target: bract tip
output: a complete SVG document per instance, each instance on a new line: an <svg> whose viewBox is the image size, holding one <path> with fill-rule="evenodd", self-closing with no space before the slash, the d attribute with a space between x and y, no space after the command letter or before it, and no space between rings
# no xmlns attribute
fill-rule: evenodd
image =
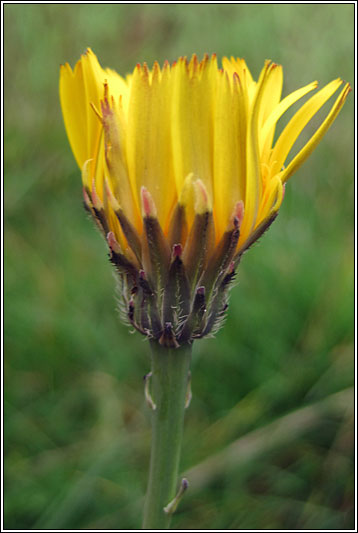
<svg viewBox="0 0 358 533"><path fill-rule="evenodd" d="M196 213L201 214L211 210L210 202L208 193L207 189L205 185L201 179L197 179L194 183L195 199L195 209Z"/></svg>
<svg viewBox="0 0 358 533"><path fill-rule="evenodd" d="M108 244L112 251L118 254L121 253L121 249L119 243L118 243L114 234L112 231L111 231L107 233L107 240Z"/></svg>
<svg viewBox="0 0 358 533"><path fill-rule="evenodd" d="M147 189L146 187L142 186L141 189L141 195L142 205L143 215L147 217L152 217L156 218L157 216L157 212L155 204L151 194L150 193Z"/></svg>
<svg viewBox="0 0 358 533"><path fill-rule="evenodd" d="M91 195L93 206L98 210L102 209L103 208L103 204L97 193L95 181L95 178L93 178L92 181Z"/></svg>
<svg viewBox="0 0 358 533"><path fill-rule="evenodd" d="M234 208L233 217L237 219L239 224L239 226L241 226L244 216L244 204L242 200L241 200L236 203Z"/></svg>
<svg viewBox="0 0 358 533"><path fill-rule="evenodd" d="M182 250L182 245L179 243L173 245L173 249L172 254L173 254L173 258L180 257L182 254L183 248Z"/></svg>
<svg viewBox="0 0 358 533"><path fill-rule="evenodd" d="M105 180L105 189L108 200L112 208L115 212L120 210L120 206L119 203L115 197L108 182L107 177Z"/></svg>

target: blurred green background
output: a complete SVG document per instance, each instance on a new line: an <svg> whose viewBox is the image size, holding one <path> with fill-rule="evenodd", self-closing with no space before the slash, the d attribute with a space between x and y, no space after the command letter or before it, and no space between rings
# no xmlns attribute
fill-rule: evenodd
<svg viewBox="0 0 358 533"><path fill-rule="evenodd" d="M142 377L149 369L149 346L119 322L115 298L115 282L104 244L82 209L81 180L65 135L58 99L59 64L68 61L73 65L88 45L92 47L102 64L126 73L139 61L172 60L179 56L205 52L245 57L256 78L266 57L283 64L285 76L284 95L317 78L321 86L338 76L353 82L353 5L272 5L5 5L5 491L5 527L9 529L134 529L140 527L142 499L145 492L150 444L150 414L144 402ZM186 417L182 470L187 471L191 485L173 521L173 529L351 529L354 523L353 425L353 98L351 94L336 122L312 156L289 183L278 221L241 262L237 286L232 290L228 321L216 338L196 343L192 367L193 400ZM312 135L315 123L307 128Z"/></svg>

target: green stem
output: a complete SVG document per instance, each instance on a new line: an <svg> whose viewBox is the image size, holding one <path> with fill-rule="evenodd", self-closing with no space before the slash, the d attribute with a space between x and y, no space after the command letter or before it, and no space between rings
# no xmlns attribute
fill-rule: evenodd
<svg viewBox="0 0 358 533"><path fill-rule="evenodd" d="M143 529L168 529L171 515L164 512L164 508L175 497L178 487L178 475L183 429L185 405L191 354L191 345L185 345L176 349L163 347L152 341L152 361L151 396L156 407L152 414L152 443L149 478L144 511Z"/></svg>

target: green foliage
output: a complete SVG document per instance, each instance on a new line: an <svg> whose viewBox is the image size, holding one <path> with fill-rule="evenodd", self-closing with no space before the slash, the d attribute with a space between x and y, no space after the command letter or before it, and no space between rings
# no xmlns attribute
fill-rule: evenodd
<svg viewBox="0 0 358 533"><path fill-rule="evenodd" d="M5 528L12 529L68 528L131 529L139 527L149 459L150 427L141 378L149 369L149 347L119 322L115 305L113 273L104 244L82 209L80 175L68 146L58 100L58 64L74 61L90 45L103 63L125 73L139 61L172 60L179 55L208 52L245 57L256 77L266 57L284 65L285 94L317 78L322 85L338 76L353 82L353 5L341 4L192 5L26 4L5 6L5 447ZM201 464L202 485L195 477L173 521L173 528L348 529L353 527L353 419L351 399L333 409L332 395L353 386L353 101L349 98L338 119L314 154L286 187L286 197L279 217L262 241L243 257L226 324L215 339L196 342L192 370L193 401L187 413L182 465L183 471ZM291 438L288 422L279 427L279 437L270 443L271 425L287 414L300 415ZM250 440L245 462L230 453L230 443ZM219 461L218 452L231 464L212 475L203 460ZM299 409L312 405L315 423L307 424L307 412ZM266 437L258 453L258 429L264 428Z"/></svg>

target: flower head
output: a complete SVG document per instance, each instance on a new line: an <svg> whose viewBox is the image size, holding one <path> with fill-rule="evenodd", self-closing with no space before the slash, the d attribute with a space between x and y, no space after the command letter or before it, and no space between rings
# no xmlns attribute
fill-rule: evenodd
<svg viewBox="0 0 358 533"><path fill-rule="evenodd" d="M103 69L91 50L87 50L73 70L67 63L61 67L60 96L65 125L73 152L82 174L85 207L92 214L108 243L111 260L117 268L122 284L126 318L141 332L168 345L177 346L217 330L227 307L227 293L241 256L274 220L282 203L285 183L315 148L338 114L351 87L338 78L322 88L303 104L274 142L276 123L294 103L318 87L315 81L281 99L283 77L281 65L266 61L257 82L252 77L243 59L224 58L220 69L215 55L199 61L195 54L190 61L182 57L172 64L165 62L162 68L155 62L151 71L146 64L136 66L132 74L122 77L110 69ZM306 144L295 156L290 158L290 152L296 140L309 121L341 86L340 91L327 116Z"/></svg>

